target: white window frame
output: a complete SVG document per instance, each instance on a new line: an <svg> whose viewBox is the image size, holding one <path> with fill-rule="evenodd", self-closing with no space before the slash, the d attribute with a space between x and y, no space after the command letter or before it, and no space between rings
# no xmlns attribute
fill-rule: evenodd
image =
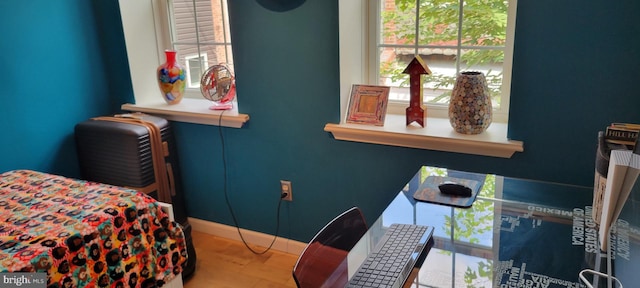
<svg viewBox="0 0 640 288"><path fill-rule="evenodd" d="M340 10L347 10L351 11L362 10L357 13L352 12L340 18L340 29L341 35L349 35L344 38L340 37L341 61L346 60L341 56L360 54L361 62L355 63L354 59L349 60L350 63L341 62L341 69L349 69L349 66L360 66L360 70L350 69L340 74L348 84L348 78L359 78L358 84L367 84L378 85L377 80L379 76L378 70L379 64L378 54L380 18L380 7L382 0L368 1L349 1L350 3L341 3L346 1L340 1ZM517 9L517 0L510 0L507 24L507 37L504 50L503 75L503 86L501 96L501 104L499 109L494 109L493 122L507 123L511 83L511 72L515 33L515 17ZM427 104L429 117L448 118L446 105ZM404 110L409 104L399 101L390 101L387 113L404 115ZM340 86L348 91L341 91L341 96L348 95L351 86L345 85ZM341 108L343 119L346 111L346 106ZM353 59L353 56L346 56Z"/></svg>
<svg viewBox="0 0 640 288"><path fill-rule="evenodd" d="M331 123L325 124L325 131L332 133L337 140L361 142L433 150L509 158L516 152L524 152L523 142L508 139L507 134L508 124L494 121L487 131L477 135L469 135L456 133L450 125L445 107L438 108L431 105L427 106L425 127L406 126L405 114L393 114L393 108L387 115L384 126L374 126L345 123L346 116L351 86L355 84L372 84L370 76L370 69L374 69L370 63L375 63L376 55L371 52L371 47L376 47L376 38L372 37L370 27L377 25L377 14L377 5L371 5L371 0L338 1L339 9L340 87L340 124ZM504 64L511 66L513 55L513 40L515 33L515 17L508 17L507 40ZM516 15L517 0L510 0L509 15ZM511 79L511 69L505 69L503 76ZM508 107L508 98L503 104ZM511 83L504 83L508 88Z"/></svg>
<svg viewBox="0 0 640 288"><path fill-rule="evenodd" d="M203 73L208 67L208 62L207 53L200 50L200 47L208 45L224 47L225 53L225 59L224 64L229 67L233 67L232 59L229 54L231 43L226 41L226 39L231 37L227 34L229 23L227 18L222 21L223 29L222 27L224 41L220 42L204 42L200 40L198 33L196 33L196 42L189 43L177 41L172 41L172 35L177 35L176 24L171 24L172 19L168 16L174 13L171 2L176 0L156 0L158 4L163 5L158 7L159 11L158 23L156 26L156 34L159 39L163 39L163 45L179 51L175 46L184 45L198 46L199 55L206 57L204 58L206 64L202 66ZM188 84L185 91L185 97L189 98L200 99L203 97L199 88L199 86L193 86L189 84L192 82L187 82ZM228 12L227 1L221 0L214 0L219 2L223 9L222 13L228 17ZM192 58L197 58L198 54L192 54L194 55L185 56L185 65L188 69L188 64L187 59ZM190 81L191 74L188 71L187 76ZM197 21L194 21L197 29ZM164 49L158 52L163 53Z"/></svg>
<svg viewBox="0 0 640 288"><path fill-rule="evenodd" d="M508 111L510 91L512 61L513 55L513 46L515 31L515 16L517 5L517 0L511 0L509 4L505 48L504 46L503 78L500 98L501 104L497 109L494 105L492 120L493 122L508 123ZM375 3L368 8L368 15L369 19L376 19L374 25L368 25L367 37L370 39L369 45L368 56L370 54L368 67L372 67L376 69L369 69L367 82L376 84L379 77L379 70L380 64L378 55L380 46L385 46L379 38L382 33L378 30L381 26L380 20L381 16L380 13L383 0L375 0L368 3ZM431 117L444 118L448 118L448 105L442 104L425 103L429 112ZM397 101L389 100L388 113L404 115L406 107L408 107L408 101ZM458 39L457 47L452 49L460 50L469 49L459 42L463 39ZM416 42L411 48L417 49L418 45ZM470 47L470 49L477 49L477 47ZM461 68L456 65L456 69ZM461 22L464 23L464 18ZM458 0L459 2L465 0Z"/></svg>
<svg viewBox="0 0 640 288"><path fill-rule="evenodd" d="M176 121L209 125L218 125L235 128L241 128L249 119L249 115L238 113L238 102L234 100L233 109L222 112L208 109L213 104L202 97L198 99L184 98L179 104L169 105L161 98L155 74L157 67L164 62L164 50L171 47L167 9L167 0L119 0L119 4L131 77L135 103L126 103L121 106L122 110L147 113L162 116L169 120Z"/></svg>

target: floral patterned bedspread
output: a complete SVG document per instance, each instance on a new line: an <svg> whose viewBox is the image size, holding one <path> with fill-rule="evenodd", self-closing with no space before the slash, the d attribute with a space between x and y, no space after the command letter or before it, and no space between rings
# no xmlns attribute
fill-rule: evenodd
<svg viewBox="0 0 640 288"><path fill-rule="evenodd" d="M16 170L0 174L0 272L47 272L48 287L156 287L168 282L181 272L187 256L186 243L182 229L160 209L156 200L135 190L79 180L28 170Z"/></svg>

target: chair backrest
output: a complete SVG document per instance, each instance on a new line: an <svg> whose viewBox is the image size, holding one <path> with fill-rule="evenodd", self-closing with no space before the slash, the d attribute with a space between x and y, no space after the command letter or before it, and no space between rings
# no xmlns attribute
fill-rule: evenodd
<svg viewBox="0 0 640 288"><path fill-rule="evenodd" d="M368 228L361 210L357 207L353 207L336 217L322 228L312 239L300 255L293 269L293 276L298 288L336 287L344 287L348 281L347 266L347 256L349 252L362 237L366 233Z"/></svg>

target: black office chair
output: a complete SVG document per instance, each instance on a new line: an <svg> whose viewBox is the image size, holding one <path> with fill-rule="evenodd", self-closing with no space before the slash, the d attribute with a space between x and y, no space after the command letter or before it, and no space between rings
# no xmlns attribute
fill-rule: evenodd
<svg viewBox="0 0 640 288"><path fill-rule="evenodd" d="M336 217L326 225L316 234L303 251L293 269L293 276L298 288L337 287L344 287L348 281L347 260L347 256L349 252L366 232L368 228L361 210L357 207L353 207Z"/></svg>

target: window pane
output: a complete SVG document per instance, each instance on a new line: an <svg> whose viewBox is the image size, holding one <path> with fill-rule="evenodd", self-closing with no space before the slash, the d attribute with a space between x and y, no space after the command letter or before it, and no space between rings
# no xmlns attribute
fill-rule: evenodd
<svg viewBox="0 0 640 288"><path fill-rule="evenodd" d="M423 89L423 101L426 103L439 103L444 104L448 103L455 80L456 73L455 56L455 50L449 49L440 49L424 48L419 50L420 55L433 74L422 76ZM398 100L409 101L409 75L402 73L414 57L413 49L401 48L380 48L380 72L379 85L383 85L392 87L389 97L392 100Z"/></svg>
<svg viewBox="0 0 640 288"><path fill-rule="evenodd" d="M415 30L416 32L415 20L416 16L415 11L415 0L407 1L381 0L381 12L380 10L382 21L380 21L382 26L380 30L382 34L380 38L382 43L395 45L399 44L404 45L415 45Z"/></svg>
<svg viewBox="0 0 640 288"><path fill-rule="evenodd" d="M214 39L212 4L210 0L173 0L172 3L173 18L172 20L174 32L173 39L174 42L187 43L193 44L198 42L213 41ZM199 34L195 34L197 30Z"/></svg>
<svg viewBox="0 0 640 288"><path fill-rule="evenodd" d="M198 55L205 56L207 61L204 67L206 69L207 67L215 64L226 63L226 52L225 45L202 45L198 46L192 45L175 45L175 48L178 52L178 57L185 57L191 55Z"/></svg>
<svg viewBox="0 0 640 288"><path fill-rule="evenodd" d="M192 58L187 61L187 76L188 74L187 81L188 87L199 87L199 82L197 77L192 77L195 76L200 75L202 74L200 64L200 62L198 58Z"/></svg>
<svg viewBox="0 0 640 288"><path fill-rule="evenodd" d="M180 64L187 68L187 77L188 83L194 83L188 86L190 88L198 88L200 79L203 72L209 67L216 64L226 63L227 55L226 50L224 45L203 45L199 46L193 45L175 45L174 49L178 51L177 57ZM198 62L201 67L191 67ZM189 63L186 62L188 58Z"/></svg>
<svg viewBox="0 0 640 288"><path fill-rule="evenodd" d="M192 88L200 88L200 79L203 72L208 66L206 54L201 55L199 58L197 54L195 55L190 55L186 56L186 69L187 87Z"/></svg>
<svg viewBox="0 0 640 288"><path fill-rule="evenodd" d="M379 85L382 85L394 87L409 87L408 79L408 75L402 73L411 60L413 55L413 49L407 48L379 48L379 55L380 62L379 73Z"/></svg>
<svg viewBox="0 0 640 288"><path fill-rule="evenodd" d="M463 45L470 46L504 46L506 41L506 33L508 6L508 1L502 0L464 0L464 19L462 27Z"/></svg>
<svg viewBox="0 0 640 288"><path fill-rule="evenodd" d="M459 0L420 0L420 34L419 45L456 46L458 39L459 7Z"/></svg>
<svg viewBox="0 0 640 288"><path fill-rule="evenodd" d="M422 48L419 51L421 57L432 73L431 75L425 75L423 79L424 95L423 99L425 103L436 104L446 104L448 103L456 76L456 49L444 48Z"/></svg>
<svg viewBox="0 0 640 288"><path fill-rule="evenodd" d="M193 44L197 43L218 44L230 44L228 17L226 11L226 0L172 0L171 5L173 15L172 19L173 37L173 42L181 44Z"/></svg>

